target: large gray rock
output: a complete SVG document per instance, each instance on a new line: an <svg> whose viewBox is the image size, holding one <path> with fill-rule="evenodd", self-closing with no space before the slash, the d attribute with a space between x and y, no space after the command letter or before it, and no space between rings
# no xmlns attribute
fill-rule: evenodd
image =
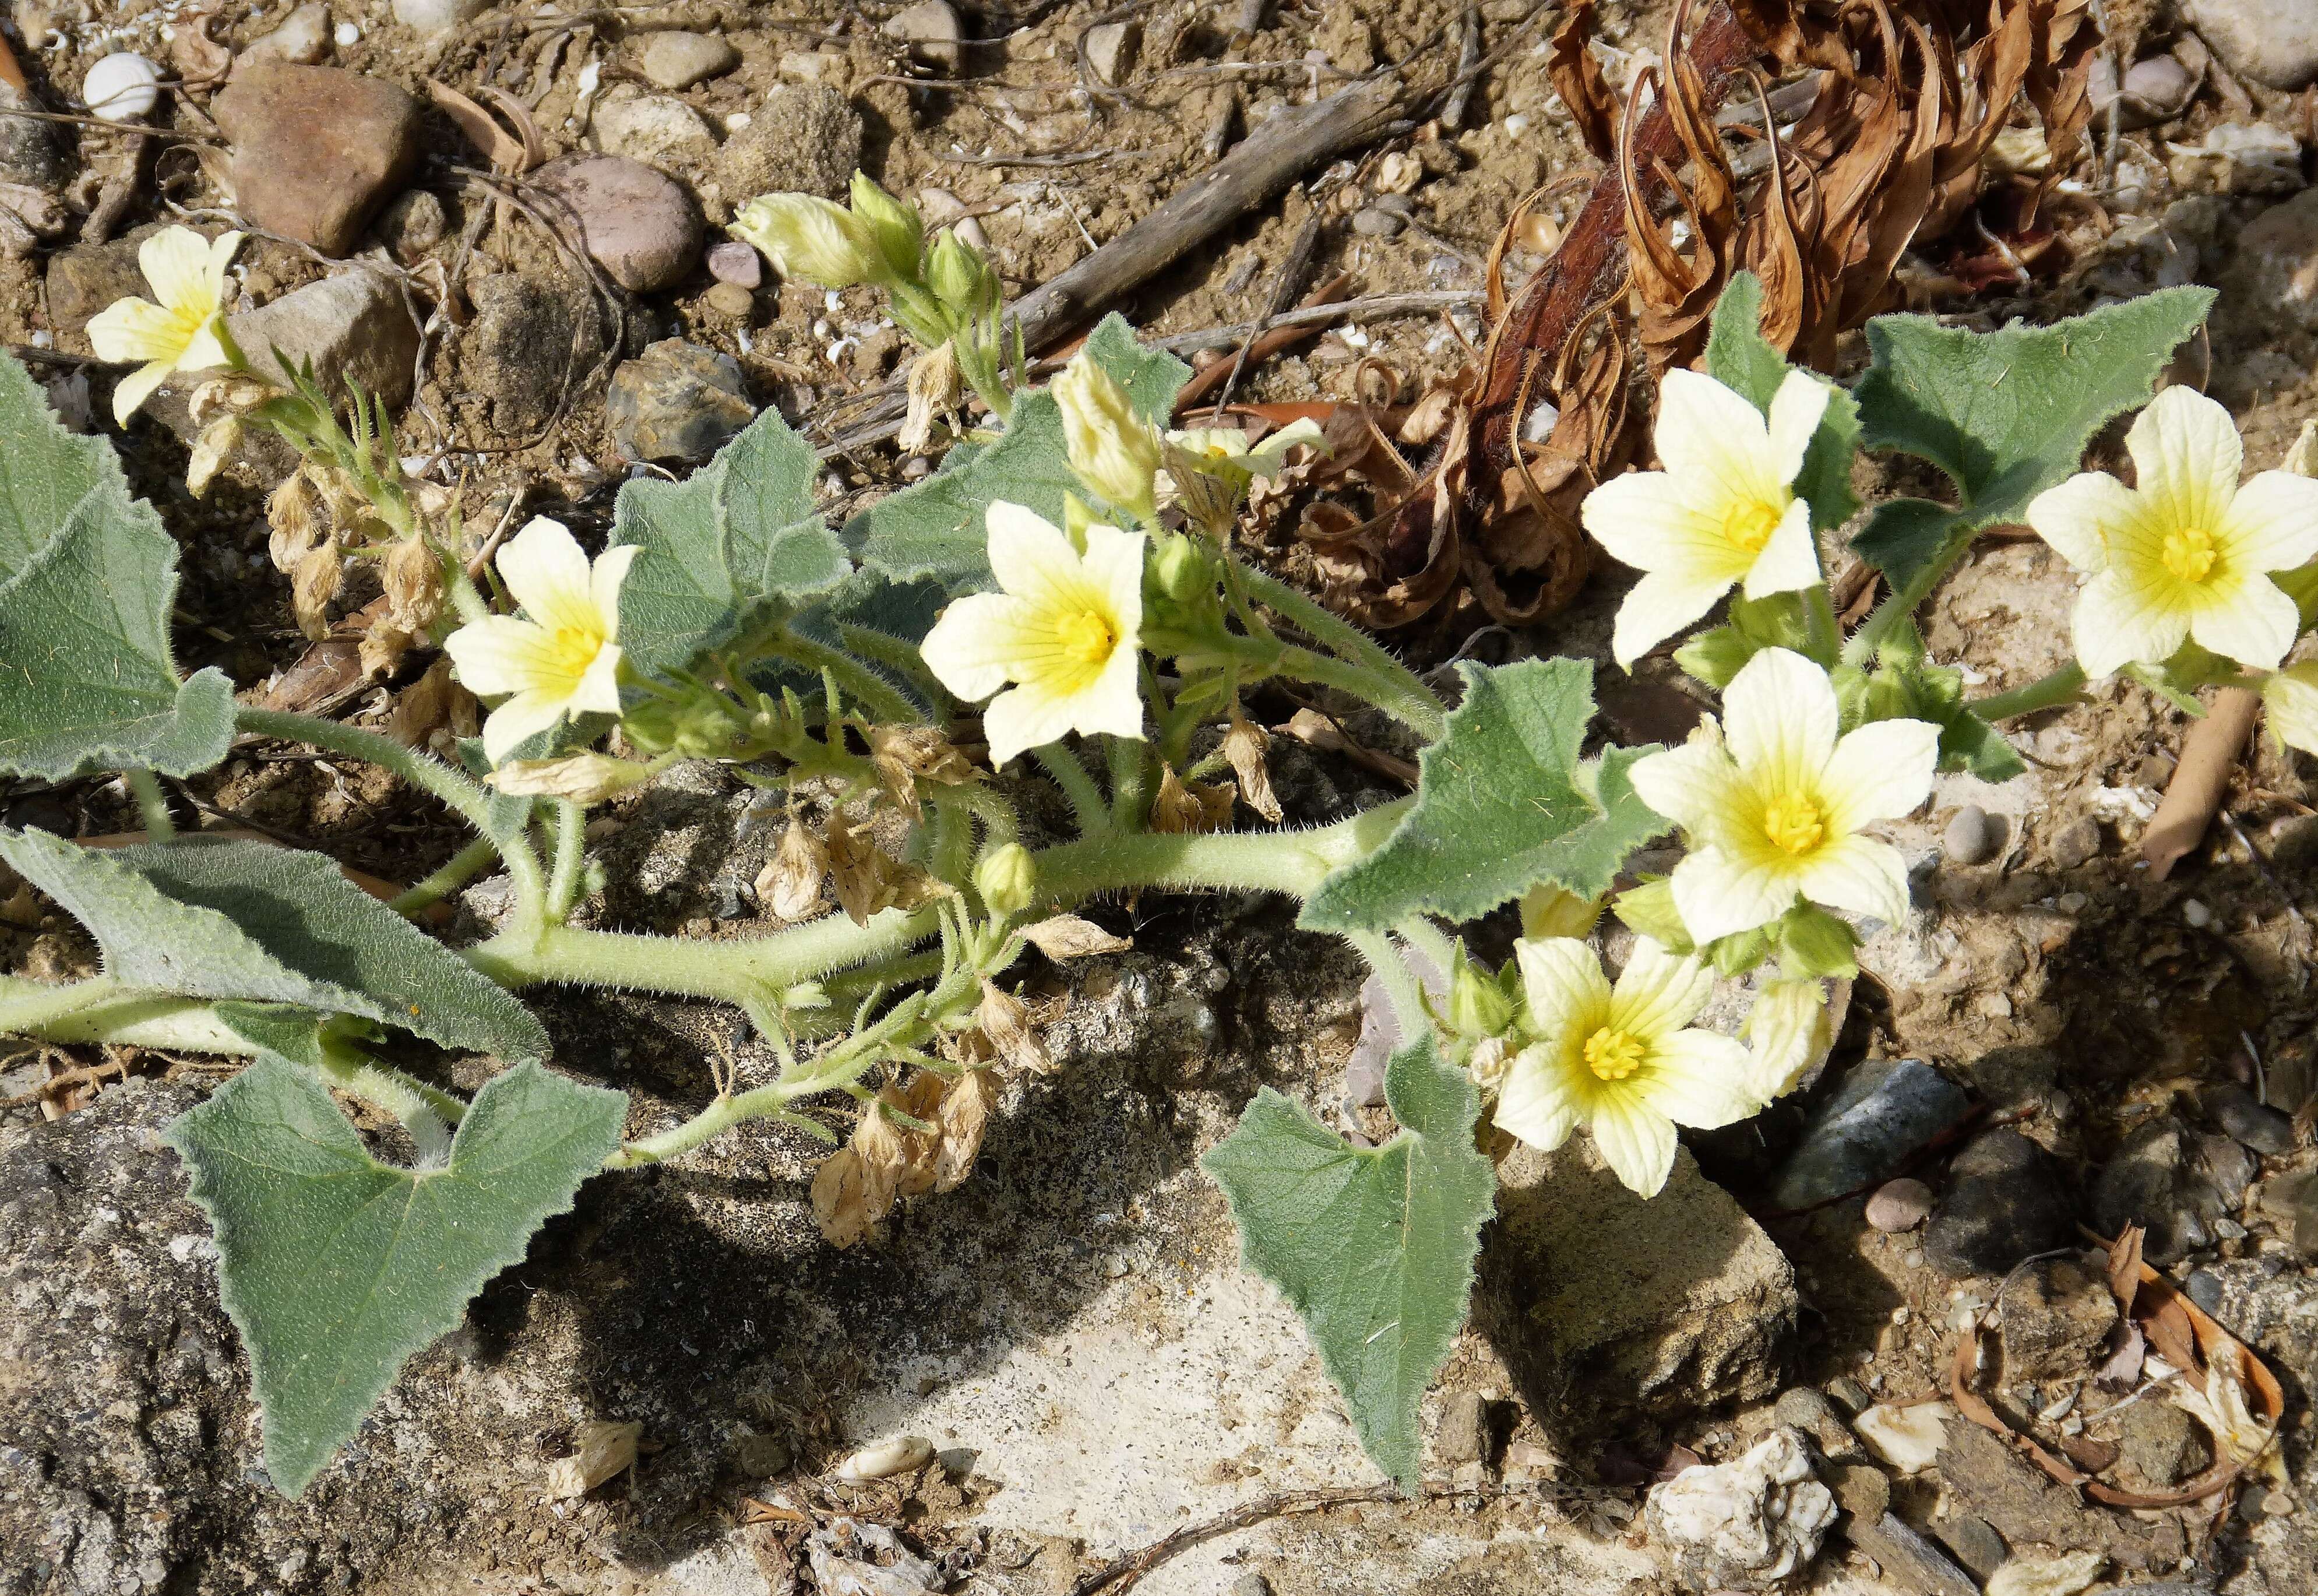
<svg viewBox="0 0 2318 1596"><path fill-rule="evenodd" d="M6 84L0 84L0 181L53 190L68 182L77 164L69 143L62 136L61 125L25 116L4 114L11 110L44 111L35 99Z"/></svg>
<svg viewBox="0 0 2318 1596"><path fill-rule="evenodd" d="M673 337L653 344L614 372L606 399L606 419L621 453L632 461L702 461L748 425L757 414L733 357Z"/></svg>
<svg viewBox="0 0 2318 1596"><path fill-rule="evenodd" d="M2186 0L2181 10L2231 71L2271 88L2293 92L2318 79L2318 8L2302 0Z"/></svg>
<svg viewBox="0 0 2318 1596"><path fill-rule="evenodd" d="M1561 1433L1596 1437L1623 1415L1676 1416L1731 1400L1765 1398L1776 1391L1800 1306L1791 1266L1777 1246L1728 1194L1702 1175L1687 1149L1679 1149L1665 1189L1647 1202L1623 1187L1582 1135L1550 1155L1520 1144L1501 1164L1497 1219L1486 1235L1474 1314L1535 1406Z"/></svg>
<svg viewBox="0 0 2318 1596"><path fill-rule="evenodd" d="M1772 1204L1782 1209L1802 1209L1856 1191L1896 1175L1910 1157L1967 1115L1971 1103L1963 1090L1921 1060L1868 1060L1852 1068L1831 1097L1812 1113L1801 1142L1777 1173L1770 1193Z"/></svg>
<svg viewBox="0 0 2318 1596"><path fill-rule="evenodd" d="M646 38L639 53L639 66L645 78L656 87L669 91L679 91L730 71L741 62L740 53L725 40L714 35L674 30L654 31Z"/></svg>
<svg viewBox="0 0 2318 1596"><path fill-rule="evenodd" d="M718 146L715 134L699 112L683 100L669 94L643 94L630 85L620 85L606 94L592 114L591 126L602 150L656 166L683 171L714 154Z"/></svg>
<svg viewBox="0 0 2318 1596"><path fill-rule="evenodd" d="M296 289L265 305L227 318L229 333L256 372L286 381L289 369L310 359L314 376L332 399L344 399L349 381L398 409L410 399L420 333L395 279L370 267L358 267Z"/></svg>
<svg viewBox="0 0 2318 1596"><path fill-rule="evenodd" d="M2213 1224L2235 1213L2258 1168L2251 1152L2229 1136L2197 1131L2169 1116L2143 1125L2129 1135L2096 1177L2090 1194L2091 1222L2105 1235L2114 1236L2130 1224L2145 1227L2144 1257L2153 1267L2170 1264L2217 1241Z"/></svg>

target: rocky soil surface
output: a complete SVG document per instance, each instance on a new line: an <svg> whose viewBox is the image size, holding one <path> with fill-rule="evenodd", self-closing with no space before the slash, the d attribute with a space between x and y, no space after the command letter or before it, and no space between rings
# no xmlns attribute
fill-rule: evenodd
<svg viewBox="0 0 2318 1596"><path fill-rule="evenodd" d="M0 1590L8 1596L283 1592L1081 1592L1126 1588L1111 1560L1247 1509L1141 1577L1145 1593L1815 1592L2300 1596L2318 1566L2318 1156L2312 1149L2318 797L2304 767L2253 749L2207 842L2160 882L2136 855L2188 724L2164 700L2122 683L2024 728L2029 773L1999 787L1955 776L1894 833L1918 868L1915 913L1874 937L1824 1080L1751 1124L1694 1138L1659 1199L1636 1202L1578 1146L1508 1160L1470 1328L1429 1400L1426 1492L1390 1498L1288 1308L1241 1270L1226 1210L1195 1161L1266 1084L1360 1136L1386 1130L1354 958L1270 904L1158 898L1101 911L1137 952L1047 973L1040 1014L1058 1072L1011 1085L971 1181L907 1206L867 1248L831 1251L810 1217L811 1142L757 1126L646 1175L600 1179L406 1376L303 1500L274 1493L205 1225L158 1131L218 1078L197 1061L43 1049L0 1055ZM0 334L81 426L104 427L113 371L85 361L87 318L139 283L136 245L164 222L246 226L233 331L384 397L409 455L484 532L544 512L595 533L628 473L684 471L768 405L824 442L831 508L922 474L931 462L836 439L893 390L904 343L867 295L786 284L720 226L767 189L840 193L857 166L988 244L1013 291L1030 289L1119 235L1269 116L1414 52L1457 49L1461 4L813 4L598 8L443 0L15 1L5 35L26 80L0 107L81 111L104 58L134 51L172 83L127 130L0 117ZM2251 467L2275 465L2318 402L2318 189L2311 188L2318 34L2297 4L2111 3L2116 141L2065 184L2065 269L1970 295L1924 251L1902 267L1914 303L1985 327L2190 281L2224 288L2210 336L2180 370L2240 413ZM1494 62L1461 110L1310 176L1118 306L1157 337L1251 320L1315 219L1309 280L1469 297L1344 324L1247 372L1256 399L1338 399L1451 372L1480 337L1480 264L1521 196L1586 166L1533 37ZM417 677L361 680L350 637L308 647L267 558L260 495L281 464L253 450L200 502L182 487L193 422L178 388L121 439L130 473L186 548L181 659L297 704L378 723L409 709ZM2149 1264L2256 1350L2284 1387L2283 1470L2165 1508L2116 1508L2053 1481L1951 1400L1957 1340L1983 1320L2001 1332L1979 1382L2001 1417L2161 1496L2206 1474L2215 1441L2129 1342L2086 1236L2145 1226ZM767 827L737 785L685 771L609 808L589 836L621 884L590 919L705 937L754 935ZM253 752L194 789L202 804L409 882L457 846L439 814L363 767ZM547 998L558 1067L627 1089L651 1126L706 1099L713 1061L770 1067L739 1018L629 997ZM2042 545L1992 538L1936 596L1928 641L1984 692L2032 681L2066 658L2071 576ZM54 979L89 970L94 951L67 919L0 882L0 968ZM1391 780L1335 756L1290 751L1275 778L1292 820L1320 821L1388 798ZM136 825L117 787L0 788L0 820L84 835ZM1663 660L1603 695L1622 740L1679 738L1701 704ZM1485 631L1474 649L1606 659L1616 576L1527 636ZM554 1467L604 1423L641 1426L635 1466L581 1496L553 1489ZM1661 46L1665 7L1605 4L1619 83ZM857 1451L912 1435L931 1456L875 1481L839 1477ZM489 881L462 901L464 932L504 906ZM1483 0L1489 38L1520 25L1525 3ZM1463 639L1406 639L1428 666Z"/></svg>

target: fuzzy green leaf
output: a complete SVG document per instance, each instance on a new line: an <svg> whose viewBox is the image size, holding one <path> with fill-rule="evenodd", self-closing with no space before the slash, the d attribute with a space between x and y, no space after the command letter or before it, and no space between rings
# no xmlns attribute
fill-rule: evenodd
<svg viewBox="0 0 2318 1596"><path fill-rule="evenodd" d="M986 447L958 446L939 472L877 503L849 524L845 533L865 566L901 584L931 578L954 595L989 587L992 578L986 557L985 511L993 502L1020 503L1057 525L1064 520L1063 496L1092 497L1068 467L1060 411L1050 393L1044 390L1018 395L1007 432ZM1128 323L1115 314L1105 318L1085 346L1093 360L1126 388L1137 411L1157 426L1167 426L1175 394L1190 372L1171 354L1141 348Z"/></svg>
<svg viewBox="0 0 2318 1596"><path fill-rule="evenodd" d="M270 1476L291 1497L304 1491L412 1355L459 1323L466 1304L495 1273L519 1260L540 1224L570 1207L579 1185L618 1147L626 1102L622 1093L576 1084L527 1062L485 1082L456 1131L447 1165L413 1171L376 1161L314 1075L278 1058L264 1057L171 1125L166 1137L192 1170L192 1194L212 1219L223 1301L249 1352Z"/></svg>
<svg viewBox="0 0 2318 1596"><path fill-rule="evenodd" d="M2164 290L2043 327L2012 326L1985 336L1916 315L1878 317L1867 326L1873 364L1856 388L1864 446L1912 454L1940 468L1958 485L1959 503L1951 508L1916 498L1880 504L1852 546L1904 592L1946 566L1983 526L2020 521L2033 498L2075 472L2094 434L2115 417L2146 402L2176 347L2197 329L2214 300L2213 290L2186 287Z"/></svg>
<svg viewBox="0 0 2318 1596"><path fill-rule="evenodd" d="M73 435L49 412L43 390L13 357L0 359L0 771L56 781L96 769L146 767L182 776L221 760L233 737L231 683L213 668L180 682L168 629L177 586L177 548L150 506L132 497L111 449L102 439Z"/></svg>
<svg viewBox="0 0 2318 1596"><path fill-rule="evenodd" d="M1581 764L1579 752L1595 708L1589 663L1559 658L1496 668L1462 662L1466 690L1442 739L1421 752L1417 802L1376 853L1332 874L1307 901L1298 924L1316 930L1384 929L1424 913L1463 920L1481 915L1546 880L1588 898L1603 894L1631 852L1667 829L1632 790L1631 767L1655 749L1611 749L1596 765Z"/></svg>
<svg viewBox="0 0 2318 1596"><path fill-rule="evenodd" d="M1759 279L1750 273L1740 273L1728 284L1713 312L1707 351L1708 374L1742 396L1767 415L1773 399L1792 367L1761 335L1759 321L1763 289ZM1857 406L1849 392L1830 384L1828 403L1794 484L1796 493L1812 506L1814 527L1823 531L1843 525L1859 507L1850 478L1861 426Z"/></svg>
<svg viewBox="0 0 2318 1596"><path fill-rule="evenodd" d="M819 467L813 449L768 408L698 471L679 484L638 477L623 485L616 500L612 543L642 547L621 590L621 642L631 661L647 673L685 669L708 650L725 645L755 623L836 587L851 570L842 545L816 509L813 495Z"/></svg>
<svg viewBox="0 0 2318 1596"><path fill-rule="evenodd" d="M134 985L191 997L288 1003L393 1025L444 1045L514 1058L544 1056L549 1047L544 1031L520 1002L346 877L335 863L323 856L245 840L209 841L194 838L112 850L90 849L41 831L0 831L0 856L88 928L103 947L106 973Z"/></svg>
<svg viewBox="0 0 2318 1596"><path fill-rule="evenodd" d="M1201 1161L1226 1192L1240 1231L1244 1264L1280 1288L1303 1320L1373 1462L1412 1488L1419 1470L1418 1405L1464 1321L1481 1225L1492 1212L1496 1180L1492 1164L1473 1146L1478 1096L1466 1075L1442 1062L1429 1032L1422 1042L1396 1054L1387 1066L1386 1096L1402 1131L1382 1148L1355 1148L1282 1095L1265 1088L1233 1131Z"/></svg>

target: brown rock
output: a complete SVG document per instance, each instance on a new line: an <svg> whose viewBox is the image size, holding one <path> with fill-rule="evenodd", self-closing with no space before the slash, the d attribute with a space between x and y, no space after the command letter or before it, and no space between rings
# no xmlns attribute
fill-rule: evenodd
<svg viewBox="0 0 2318 1596"><path fill-rule="evenodd" d="M569 207L589 256L622 287L634 292L651 292L671 286L693 270L702 249L704 224L697 204L685 187L652 167L623 157L597 153L574 153L550 163L534 175L535 184Z"/></svg>
<svg viewBox="0 0 2318 1596"><path fill-rule="evenodd" d="M244 67L215 100L215 119L231 144L230 177L238 211L255 226L296 238L333 256L352 251L373 215L407 182L420 158L421 112L418 102L400 89L378 78L337 68L259 61Z"/></svg>
<svg viewBox="0 0 2318 1596"><path fill-rule="evenodd" d="M2073 1491L2054 1482L2022 1458L2005 1441L1978 1425L1959 1420L1949 1424L1936 1467L1957 1505L1988 1521L2013 1546L2035 1545L2063 1550L2098 1549L2126 1568L2144 1570L2173 1567L2188 1547L2179 1520L2170 1516L2152 1523L2082 1502Z"/></svg>
<svg viewBox="0 0 2318 1596"><path fill-rule="evenodd" d="M2119 1315L2107 1280L2077 1259L2045 1259L2028 1267L2007 1292L2002 1316L2003 1371L2006 1380L2080 1378L2099 1365L2102 1348Z"/></svg>

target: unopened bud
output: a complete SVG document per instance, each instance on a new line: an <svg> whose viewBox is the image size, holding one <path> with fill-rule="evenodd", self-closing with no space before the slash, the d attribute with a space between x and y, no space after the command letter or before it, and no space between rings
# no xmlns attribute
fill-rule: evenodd
<svg viewBox="0 0 2318 1596"><path fill-rule="evenodd" d="M490 774L490 783L503 794L517 796L545 796L570 800L583 804L597 803L642 784L651 774L642 764L591 752L548 759L507 761Z"/></svg>
<svg viewBox="0 0 2318 1596"><path fill-rule="evenodd" d="M1505 990L1495 978L1474 966L1459 948L1451 978L1446 1018L1452 1031L1468 1037L1487 1037L1500 1036L1512 1025L1514 1007Z"/></svg>
<svg viewBox="0 0 2318 1596"><path fill-rule="evenodd" d="M1135 412L1128 391L1083 350L1055 379L1051 389L1062 413L1066 454L1074 472L1106 501L1146 521L1156 516L1155 479L1162 463L1159 430Z"/></svg>
<svg viewBox="0 0 2318 1596"><path fill-rule="evenodd" d="M653 696L622 710L621 732L636 750L651 757L671 752L688 758L717 758L728 755L743 731L730 700L710 689L677 702Z"/></svg>
<svg viewBox="0 0 2318 1596"><path fill-rule="evenodd" d="M746 204L728 229L762 252L786 278L832 288L892 281L892 272L869 220L824 199L795 192L763 195Z"/></svg>
<svg viewBox="0 0 2318 1596"><path fill-rule="evenodd" d="M1151 582L1163 596L1181 605L1192 605L1213 596L1217 580L1213 561L1208 551L1188 536L1179 533L1168 533L1156 537L1149 568Z"/></svg>
<svg viewBox="0 0 2318 1596"><path fill-rule="evenodd" d="M917 211L891 194L858 169L851 182L850 193L853 215L866 224L892 276L902 281L919 276L924 229Z"/></svg>
<svg viewBox="0 0 2318 1596"><path fill-rule="evenodd" d="M1266 759L1267 734L1240 714L1235 704L1221 750L1239 779L1240 794L1253 809L1269 822L1279 823L1284 813L1272 787Z"/></svg>
<svg viewBox="0 0 2318 1596"><path fill-rule="evenodd" d="M1011 1065L1042 1074L1051 1071L1054 1066L1051 1054L1029 1023L1028 1011L1021 1001L984 979L982 998L976 1012L976 1021L989 1039L998 1056Z"/></svg>
<svg viewBox="0 0 2318 1596"><path fill-rule="evenodd" d="M1028 849L1017 843L1007 843L992 851L975 866L974 884L984 903L994 914L1011 916L1026 909L1036 897L1036 862Z"/></svg>
<svg viewBox="0 0 2318 1596"><path fill-rule="evenodd" d="M1584 898L1550 882L1541 882L1531 887L1522 899L1519 909L1523 937L1532 939L1586 937L1593 931L1604 910L1604 900Z"/></svg>
<svg viewBox="0 0 2318 1596"><path fill-rule="evenodd" d="M822 878L827 865L827 854L822 844L800 820L793 817L766 865L755 879L754 886L759 902L783 921L798 921L813 914L821 904Z"/></svg>
<svg viewBox="0 0 2318 1596"><path fill-rule="evenodd" d="M946 308L963 318L989 313L996 305L995 276L980 253L946 229L938 236L929 259L926 274L927 285Z"/></svg>
<svg viewBox="0 0 2318 1596"><path fill-rule="evenodd" d="M2289 450L2283 463L2283 470L2303 477L2318 477L2318 421L2305 421L2295 443Z"/></svg>

